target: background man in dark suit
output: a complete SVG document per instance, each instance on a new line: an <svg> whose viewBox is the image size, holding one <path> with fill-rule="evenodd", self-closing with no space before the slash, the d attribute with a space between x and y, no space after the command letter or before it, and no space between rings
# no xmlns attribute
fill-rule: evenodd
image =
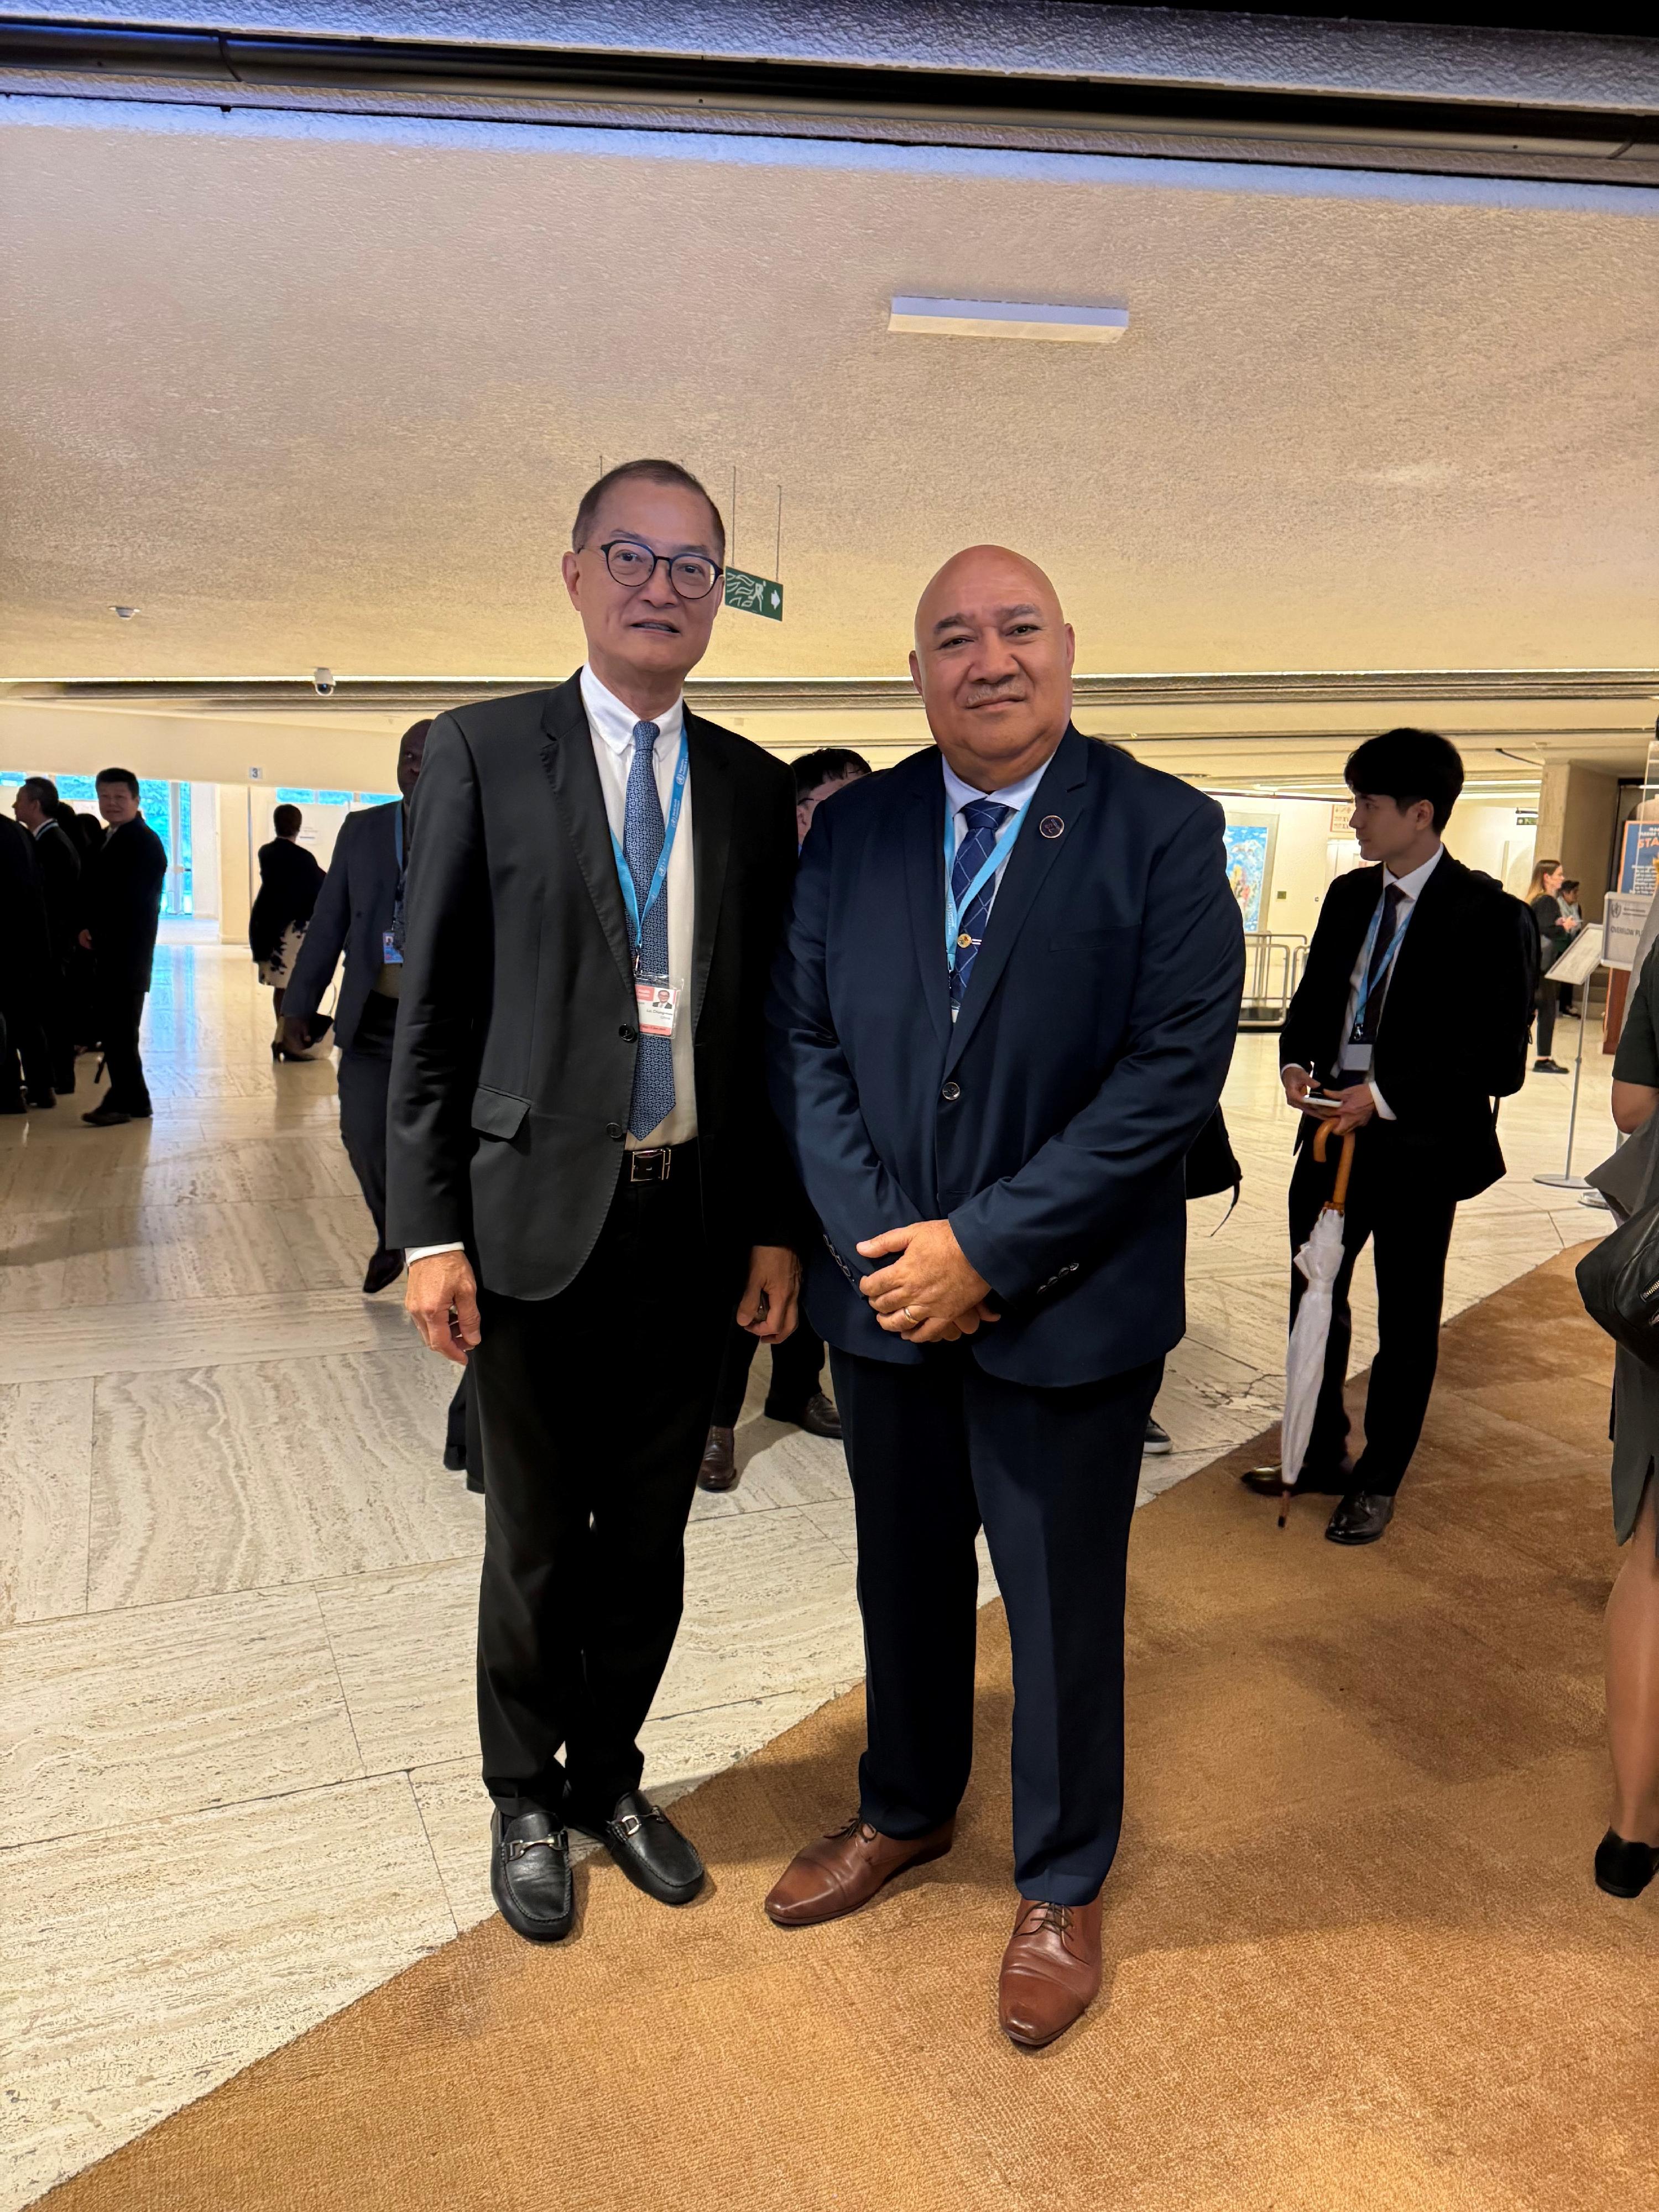
<svg viewBox="0 0 1659 2212"><path fill-rule="evenodd" d="M696 1850L641 1792L640 1730L669 1656L683 1604L684 1541L724 1332L732 1316L772 1342L793 1328L799 1267L790 1244L800 1204L764 1097L763 1000L795 862L792 776L781 762L685 709L683 680L705 652L720 599L724 526L703 488L673 463L646 460L611 471L580 501L563 576L587 638L587 665L563 687L458 710L435 723L414 813L404 986L391 1088L389 1233L410 1250L409 1308L433 1348L469 1364L483 1452L487 1531L479 1614L478 1691L484 1778L494 1801L491 1887L508 1924L532 1940L560 1937L572 1920L566 1821L601 1838L633 1881L665 1904L688 1902L704 1879Z"/></svg>
<svg viewBox="0 0 1659 2212"><path fill-rule="evenodd" d="M142 817L138 779L130 769L112 767L95 777L96 803L107 827L103 843L93 851L82 878L83 925L79 941L92 952L94 1016L110 1084L104 1101L82 1117L90 1126L106 1127L150 1117L152 1109L140 1054L139 1031L152 966L167 866L167 848Z"/></svg>
<svg viewBox="0 0 1659 2212"><path fill-rule="evenodd" d="M842 1431L837 1408L820 1388L825 1350L823 1340L803 1318L786 1342L774 1349L764 1416L830 1441L840 1441ZM708 1434L699 1473L699 1487L720 1493L734 1488L738 1480L735 1434L757 1344L753 1334L734 1324L727 1335ZM871 775L869 765L858 752L842 747L823 747L796 757L791 763L795 785L797 844L804 843L817 806L848 783Z"/></svg>
<svg viewBox="0 0 1659 2212"><path fill-rule="evenodd" d="M334 1037L341 1050L337 1081L342 1140L374 1221L377 1241L362 1288L374 1296L403 1273L404 1255L386 1240L386 1105L403 960L400 939L410 799L420 775L430 718L411 725L401 740L396 768L400 799L349 814L343 826L283 998L282 1039L289 1058L309 1058L308 1022L327 994L343 951L346 961L334 1018Z"/></svg>
<svg viewBox="0 0 1659 2212"><path fill-rule="evenodd" d="M46 903L31 838L20 824L0 818L0 1114L51 1109L57 1104L44 1015L52 969Z"/></svg>
<svg viewBox="0 0 1659 2212"><path fill-rule="evenodd" d="M79 949L81 855L57 817L59 800L57 787L48 777L31 776L21 786L13 805L17 823L31 837L46 906L48 937L48 976L43 1016L52 1065L52 1088L59 1097L72 1094L75 1085L76 1038L71 976L73 962Z"/></svg>
<svg viewBox="0 0 1659 2212"><path fill-rule="evenodd" d="M1534 982L1535 938L1528 909L1492 878L1462 866L1440 841L1464 778L1461 757L1444 738L1404 727L1366 741L1347 760L1344 775L1354 796L1352 826L1368 866L1336 879L1327 892L1304 975L1281 1032L1281 1074L1288 1103L1304 1110L1289 1201L1291 1253L1301 1249L1332 1188L1334 1166L1314 1159L1312 1100L1327 1096L1334 1133L1358 1133L1344 1219L1345 1264L1337 1279L1321 1398L1297 1487L1340 1495L1325 1534L1340 1545L1369 1544L1382 1535L1423 1425L1436 1370L1446 1257L1458 1200L1476 1195L1504 1174L1494 1102L1522 1087ZM1367 1395L1364 1453L1352 1463L1343 1391L1352 1334L1349 1293L1354 1264L1368 1237L1374 1240L1380 1338ZM1249 1486L1279 1494L1279 1469L1265 1468L1243 1477ZM1305 1284L1291 1267L1291 1320Z"/></svg>
<svg viewBox="0 0 1659 2212"><path fill-rule="evenodd" d="M978 1527L983 1522L1010 1622L1016 1698L1013 1753L1015 1875L1022 1902L1000 1972L1000 2021L1017 2043L1045 2044L1079 2015L1100 1984L1100 1891L1117 1845L1122 1798L1122 1613L1126 1553L1146 1427L1166 1353L1183 1334L1184 1156L1214 1109L1231 1056L1243 976L1241 921L1224 869L1221 811L1212 801L1070 726L1073 637L1047 576L1012 552L981 546L947 562L921 599L911 665L938 746L836 797L806 841L770 1010L772 1096L823 1236L807 1279L809 1314L828 1340L855 1498L869 1725L855 1820L800 1852L767 1899L774 1920L798 1927L858 1907L902 1868L948 1850L971 1753Z"/></svg>

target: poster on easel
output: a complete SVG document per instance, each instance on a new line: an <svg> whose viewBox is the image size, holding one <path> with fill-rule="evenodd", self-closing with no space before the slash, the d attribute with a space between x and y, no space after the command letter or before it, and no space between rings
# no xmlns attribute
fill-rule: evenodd
<svg viewBox="0 0 1659 2212"><path fill-rule="evenodd" d="M1659 885L1659 821L1632 819L1625 823L1617 890L1622 895L1650 898Z"/></svg>
<svg viewBox="0 0 1659 2212"><path fill-rule="evenodd" d="M1228 822L1223 830L1228 880L1239 905L1246 933L1259 932L1271 875L1273 852L1277 821L1249 823Z"/></svg>

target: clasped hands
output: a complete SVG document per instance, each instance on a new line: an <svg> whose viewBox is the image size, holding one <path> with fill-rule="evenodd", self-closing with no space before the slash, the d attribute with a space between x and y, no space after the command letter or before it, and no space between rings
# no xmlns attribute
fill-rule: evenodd
<svg viewBox="0 0 1659 2212"><path fill-rule="evenodd" d="M908 1224L860 1243L855 1249L866 1260L891 1256L890 1264L866 1275L860 1285L884 1330L920 1345L956 1340L1000 1318L987 1304L991 1286L965 1257L948 1220L938 1219Z"/></svg>

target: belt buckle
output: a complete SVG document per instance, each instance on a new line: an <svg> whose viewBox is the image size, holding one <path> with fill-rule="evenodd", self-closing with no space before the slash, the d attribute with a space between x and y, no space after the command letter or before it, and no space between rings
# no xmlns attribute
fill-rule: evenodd
<svg viewBox="0 0 1659 2212"><path fill-rule="evenodd" d="M629 1157L630 1161L629 1179L632 1183L665 1182L672 1175L672 1148L666 1146L634 1151Z"/></svg>

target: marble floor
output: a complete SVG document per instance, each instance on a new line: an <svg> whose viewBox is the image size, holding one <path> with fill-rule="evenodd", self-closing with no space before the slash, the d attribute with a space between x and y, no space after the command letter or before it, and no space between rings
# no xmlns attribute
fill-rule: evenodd
<svg viewBox="0 0 1659 2212"><path fill-rule="evenodd" d="M449 1370L417 1346L392 1291L370 1301L357 1290L372 1234L337 1134L332 1066L273 1066L267 1000L237 949L197 943L162 948L146 1025L154 1123L93 1133L74 1107L0 1126L0 2041L7 2052L0 2118L0 2212L8 2212L360 1994L490 1911L471 1705L471 1644L482 1506L440 1462ZM690 1536L687 1620L647 1734L647 1784L665 1796L743 1756L859 1677L852 1510L840 1449L765 1420L763 1354L740 1432L741 1487L698 1504ZM1179 1449L1145 1469L1142 1503L1277 1418L1284 1337L1284 1203L1291 1128L1277 1085L1273 1037L1241 1036L1225 1102L1246 1183L1235 1213L1218 1198L1193 1207L1189 1336L1171 1358L1158 1412ZM1510 1176L1460 1213L1448 1287L1455 1311L1607 1223L1532 1175L1562 1165L1569 1085L1540 1077L1504 1109ZM1580 1164L1611 1150L1607 1066L1592 1038L1580 1119ZM1353 1360L1372 1352L1369 1272L1361 1270Z"/></svg>

